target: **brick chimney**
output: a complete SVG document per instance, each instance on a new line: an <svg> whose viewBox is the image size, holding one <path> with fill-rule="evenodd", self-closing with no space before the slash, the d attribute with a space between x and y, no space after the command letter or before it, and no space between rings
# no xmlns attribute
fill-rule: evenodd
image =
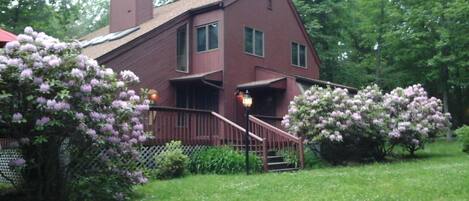
<svg viewBox="0 0 469 201"><path fill-rule="evenodd" d="M111 33L125 30L130 28L135 27L153 18L153 11L154 7L153 4L153 0L111 0L110 5L110 31Z"/></svg>

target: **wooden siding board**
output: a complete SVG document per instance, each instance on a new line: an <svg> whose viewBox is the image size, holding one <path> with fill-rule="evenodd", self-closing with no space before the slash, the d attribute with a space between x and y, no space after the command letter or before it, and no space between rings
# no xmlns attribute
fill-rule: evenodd
<svg viewBox="0 0 469 201"><path fill-rule="evenodd" d="M273 9L269 11L264 0L257 1L239 0L225 8L225 80L225 96L231 97L225 99L225 115L231 119L235 119L237 123L242 123L244 118L243 110L236 101L234 94L237 85L243 83L251 82L256 80L256 66L258 66L275 71L286 76L301 75L312 78L319 78L319 70L317 58L314 54L315 50L309 45L308 46L307 62L308 68L299 68L291 65L291 42L297 42L306 45L309 44L309 39L303 32L303 27L298 24L296 11L292 10L290 6L290 0L273 0ZM257 57L244 53L244 27L246 26L257 29L264 32L264 43L265 45L264 58ZM295 83L289 78L287 81L287 89L284 96L280 97L277 114L284 113L289 101L295 95L299 95L299 90Z"/></svg>

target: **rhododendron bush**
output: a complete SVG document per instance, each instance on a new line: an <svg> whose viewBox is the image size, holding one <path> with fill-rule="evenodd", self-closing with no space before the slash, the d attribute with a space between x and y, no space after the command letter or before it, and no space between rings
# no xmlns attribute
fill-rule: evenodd
<svg viewBox="0 0 469 201"><path fill-rule="evenodd" d="M302 95L298 96L291 102L288 113L283 119L282 124L289 132L306 136L310 143L318 145L320 153L324 158L333 162L352 160L366 160L370 159L379 160L391 152L396 145L400 145L408 149L412 153L423 146L426 140L449 127L449 114L442 114L441 101L435 98L428 98L424 89L419 85L412 86L406 89L397 88L388 94L383 94L377 85L365 87L353 96L345 89L338 88L334 89L314 86Z"/></svg>
<svg viewBox="0 0 469 201"><path fill-rule="evenodd" d="M389 137L392 144L397 144L402 146L408 150L412 155L417 150L423 148L425 141L441 132L447 131L451 125L449 121L451 117L449 113L444 114L442 111L442 101L434 97L428 98L427 93L421 85L414 85L405 89L401 88L397 88L389 93L385 95L383 105L385 106L386 110L392 117L389 128L390 128Z"/></svg>
<svg viewBox="0 0 469 201"><path fill-rule="evenodd" d="M143 175L135 169L132 162L137 160L139 154L137 147L146 139L142 123L143 114L148 108L149 102L128 87L139 81L138 77L130 71L125 71L118 74L109 69L98 65L96 61L80 54L79 43L64 43L43 33L39 33L28 27L25 32L17 37L18 41L7 43L4 49L0 51L0 137L16 139L11 145L21 150L23 158L10 162L11 167L20 169L25 181L17 186L32 195L34 200L63 200L68 193L67 188L74 179L91 175L107 175L118 178L122 189L129 189L132 184L145 182ZM82 169L77 165L92 161L98 163L92 168ZM116 192L109 198L124 198L126 192ZM94 153L104 150L99 156ZM99 189L101 186L92 186Z"/></svg>

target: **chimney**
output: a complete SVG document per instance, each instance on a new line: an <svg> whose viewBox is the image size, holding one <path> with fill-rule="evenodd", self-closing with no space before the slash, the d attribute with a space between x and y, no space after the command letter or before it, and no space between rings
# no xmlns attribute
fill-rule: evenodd
<svg viewBox="0 0 469 201"><path fill-rule="evenodd" d="M153 11L154 7L153 4L153 0L111 0L110 5L110 24L109 22L110 28L110 33L121 31L137 26L153 18Z"/></svg>

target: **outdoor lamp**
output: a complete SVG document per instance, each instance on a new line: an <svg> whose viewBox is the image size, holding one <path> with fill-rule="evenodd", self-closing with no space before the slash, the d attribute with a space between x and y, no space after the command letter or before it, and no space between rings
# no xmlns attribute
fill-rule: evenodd
<svg viewBox="0 0 469 201"><path fill-rule="evenodd" d="M249 91L246 91L243 97L243 98L242 102L244 107L247 108L251 108L252 104L253 104L253 100L251 96L249 95Z"/></svg>
<svg viewBox="0 0 469 201"><path fill-rule="evenodd" d="M152 89L148 91L148 99L152 101L152 103L157 103L155 102L159 101L160 97L159 92L156 90Z"/></svg>

